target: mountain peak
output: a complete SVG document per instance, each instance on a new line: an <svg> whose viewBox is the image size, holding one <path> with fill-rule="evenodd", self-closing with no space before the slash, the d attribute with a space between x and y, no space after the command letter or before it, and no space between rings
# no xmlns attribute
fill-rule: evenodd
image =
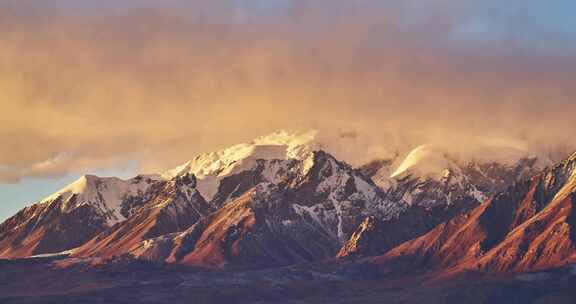
<svg viewBox="0 0 576 304"><path fill-rule="evenodd" d="M248 143L237 144L219 151L201 154L182 165L163 173L162 177L166 179L171 179L176 176L188 173L194 174L199 181L198 186L201 193L209 200L217 190L218 182L220 178L234 174L254 166L258 159L299 159L304 160L309 156L312 150L310 146L317 133L315 130L311 130L303 132L292 132L281 130L265 136L259 137Z"/></svg>
<svg viewBox="0 0 576 304"><path fill-rule="evenodd" d="M94 175L83 175L78 179L45 199L40 202L50 204L60 201L60 209L64 212L69 212L83 205L92 205L96 207L107 220L108 224L111 225L124 219L120 211L122 202L127 198L131 196L135 196L145 192L154 180L149 178L136 178L125 180L115 177L101 177Z"/></svg>
<svg viewBox="0 0 576 304"><path fill-rule="evenodd" d="M304 147L309 147L311 143L315 140L318 133L316 130L309 130L302 132L296 132L283 130L279 130L270 134L256 138L252 143L253 144L259 146L287 146L287 156L290 158L298 158L302 154L297 153Z"/></svg>
<svg viewBox="0 0 576 304"><path fill-rule="evenodd" d="M94 188L93 185L101 178L94 175L90 175L86 174L88 175L83 175L76 180L50 196L43 201L45 202L52 201L57 198L65 196L64 200L73 195L80 195L89 192ZM114 177L109 179L115 179Z"/></svg>
<svg viewBox="0 0 576 304"><path fill-rule="evenodd" d="M253 160L258 159L304 159L312 150L310 145L315 138L317 133L314 129L303 132L293 132L282 130L263 136L261 136L250 142L238 144L215 152L211 152L198 155L193 159L171 170L165 172L161 175L168 180L175 176L186 173L192 173L197 177L201 179L210 176L225 176L231 174L237 166L241 165L243 160L249 159Z"/></svg>

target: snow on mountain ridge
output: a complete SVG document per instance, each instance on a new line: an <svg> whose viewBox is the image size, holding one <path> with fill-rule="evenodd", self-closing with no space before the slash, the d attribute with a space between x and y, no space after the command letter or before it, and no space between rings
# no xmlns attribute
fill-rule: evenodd
<svg viewBox="0 0 576 304"><path fill-rule="evenodd" d="M110 226L125 219L121 212L122 202L129 197L142 195L150 186L153 183L154 179L142 176L126 180L115 177L100 177L93 175L83 175L79 179L53 194L40 202L48 204L61 200L62 201L61 210L67 212L83 205L88 204L92 204L101 214L106 220L108 225Z"/></svg>
<svg viewBox="0 0 576 304"><path fill-rule="evenodd" d="M203 178L210 175L226 176L235 168L229 168L237 165L238 162L248 158L257 159L303 159L307 157L311 151L309 144L313 141L318 131L312 130L300 133L293 133L282 130L268 135L259 137L249 143L238 144L218 151L201 154L186 163L171 170L165 172L162 176L167 179L186 173L191 173L195 174L197 178Z"/></svg>
<svg viewBox="0 0 576 304"><path fill-rule="evenodd" d="M199 155L192 160L180 166L168 171L164 172L161 176L166 179L170 179L176 176L188 173L194 174L198 180L198 189L207 200L210 200L216 193L219 181L223 177L231 175L253 167L258 159L291 159L308 160L311 156L312 149L311 145L318 131L312 130L300 133L281 130L268 135L259 137L249 143L238 144L216 152L212 152ZM309 161L302 168L304 174L311 165Z"/></svg>
<svg viewBox="0 0 576 304"><path fill-rule="evenodd" d="M423 176L434 174L438 174L450 166L450 161L443 155L434 149L434 147L430 145L421 145L411 151L394 172L389 176L393 178L398 176L408 171L417 171L413 173Z"/></svg>
<svg viewBox="0 0 576 304"><path fill-rule="evenodd" d="M303 165L298 169L305 173L312 165L313 161L311 144L317 134L315 130L303 132L290 132L281 130L268 135L259 137L248 143L240 144L215 152L202 154L180 166L160 174L142 175L126 180L114 177L100 177L93 175L85 175L51 195L39 201L39 204L58 204L60 210L65 213L69 213L82 206L89 205L94 208L97 214L105 220L106 225L110 226L125 220L122 211L123 203L132 198L143 197L150 187L158 182L171 180L189 173L194 175L197 180L197 189L203 197L209 200L214 196L222 178L254 167L259 159L296 159L303 160ZM281 168L271 164L272 167L265 170L265 177L273 181Z"/></svg>
<svg viewBox="0 0 576 304"><path fill-rule="evenodd" d="M542 169L553 163L547 156L541 153L532 153L525 148L518 145L514 146L498 141L491 141L489 142L482 142L477 148L463 154L461 154L456 151L448 151L440 146L429 144L425 144L418 146L409 152L396 168L393 168L393 173L389 176L392 178L397 178L403 175L410 174L417 176L424 177L442 178L444 171L448 169L452 170L467 163L482 164L496 163L505 166L516 166L520 160L529 158L533 158L537 161L536 166Z"/></svg>
<svg viewBox="0 0 576 304"><path fill-rule="evenodd" d="M302 175L306 174L314 164L313 150L319 148L318 144L317 131L313 130L302 132L292 132L281 130L268 135L259 137L248 143L238 144L219 151L201 154L182 165L161 174L144 176L128 180L124 180L116 178L102 178L91 175L87 175L40 202L62 201L61 209L65 212L86 204L92 204L109 225L125 220L120 211L124 200L131 197L140 195L147 190L152 181L167 180L186 174L193 174L197 179L197 189L205 199L209 201L214 197L223 178L256 167L258 160L282 160L295 159L303 162L297 169ZM459 165L438 147L433 145L421 145L410 152L404 160L393 161L387 174L379 179L373 176L381 187L384 183L389 188L394 187L396 179L406 174L412 174L416 176L442 179L446 170L451 170L453 179L458 173ZM270 182L275 183L278 173L286 168L278 164L268 162L263 172L263 177ZM503 153L507 156L519 157L524 151L509 151L510 147L506 146L508 150ZM485 156L489 158L498 147L492 145Z"/></svg>

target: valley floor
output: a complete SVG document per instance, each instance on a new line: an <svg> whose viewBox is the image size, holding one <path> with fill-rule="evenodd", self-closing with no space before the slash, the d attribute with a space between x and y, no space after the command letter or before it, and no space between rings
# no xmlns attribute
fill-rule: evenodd
<svg viewBox="0 0 576 304"><path fill-rule="evenodd" d="M569 267L529 274L498 276L471 274L448 280L437 281L423 275L384 276L378 273L368 264L346 263L324 263L263 270L241 271L212 271L188 268L155 265L134 261L121 261L88 267L84 262L72 261L68 259L39 258L22 260L0 260L0 303L26 304L31 303L108 303L295 303L472 303L504 303L508 304L543 303L576 303L576 267ZM64 263L68 264L66 268L56 267Z"/></svg>

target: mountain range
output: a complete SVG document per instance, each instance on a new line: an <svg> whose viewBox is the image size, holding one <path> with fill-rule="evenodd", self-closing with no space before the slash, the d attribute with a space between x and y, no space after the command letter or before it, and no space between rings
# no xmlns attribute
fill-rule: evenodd
<svg viewBox="0 0 576 304"><path fill-rule="evenodd" d="M531 273L570 266L576 259L576 153L556 163L545 156L502 148L505 158L489 158L463 159L430 145L423 145L405 153L353 166L320 149L314 131L299 133L280 131L219 151L200 155L174 169L127 179L86 175L50 196L23 209L0 225L0 258L7 263L38 261L49 264L52 269L83 269L87 271L109 267L125 267L139 263L167 268L201 269L205 271L253 275L262 281L270 275L284 275L287 268L294 275L284 280L295 283L310 275L320 282L344 281L351 278L393 280L421 277L436 280L452 280L475 273L488 273L496 277Z"/></svg>

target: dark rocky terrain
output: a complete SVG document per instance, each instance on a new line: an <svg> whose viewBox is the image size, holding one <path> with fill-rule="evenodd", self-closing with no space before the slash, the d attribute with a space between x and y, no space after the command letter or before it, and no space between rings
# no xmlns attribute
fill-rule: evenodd
<svg viewBox="0 0 576 304"><path fill-rule="evenodd" d="M46 258L32 260L0 261L0 303L32 303L37 304L60 303L281 303L410 303L533 304L547 303L562 304L572 304L576 298L576 271L574 266L550 269L533 273L497 275L477 272L471 272L447 279L439 279L431 275L418 274L406 275L393 275L380 273L373 265L361 263L342 263L328 262L250 271L211 271L180 266L158 265L135 261L118 260L94 266L78 263L62 268L61 262Z"/></svg>

